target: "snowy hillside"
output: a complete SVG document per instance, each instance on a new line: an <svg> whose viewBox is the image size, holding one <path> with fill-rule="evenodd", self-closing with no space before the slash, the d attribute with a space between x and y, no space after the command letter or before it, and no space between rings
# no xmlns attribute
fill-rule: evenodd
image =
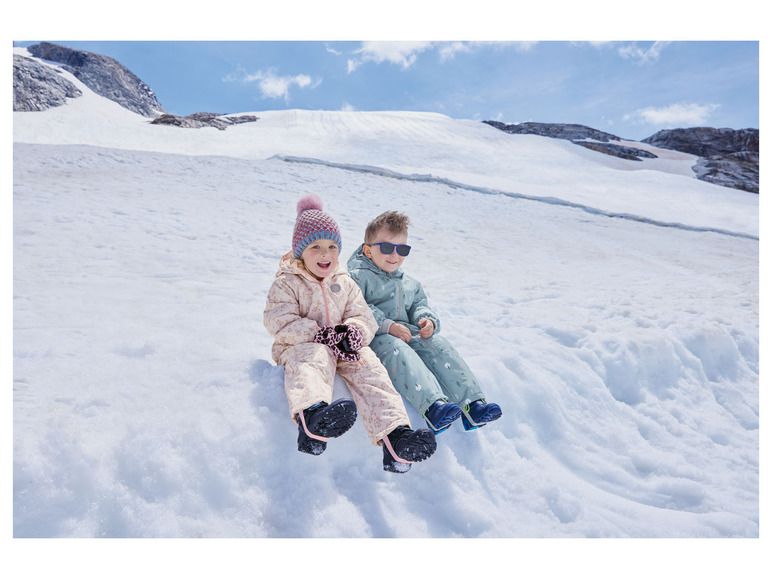
<svg viewBox="0 0 772 579"><path fill-rule="evenodd" d="M257 112L260 121L219 131L156 126L79 86L85 96L48 112L14 113L14 248L13 533L19 537L759 537L759 196L706 184L691 176L689 155L658 150L659 159L636 164L542 137L508 135L485 124L429 114L302 111ZM438 453L405 475L386 474L360 423L317 458L295 450L296 427L287 416L281 369L270 362L271 341L261 321L266 292L291 239L296 200L310 192L318 194L343 229L343 262L357 246L369 219L387 209L403 209L413 221L407 271L422 280L450 338L474 370L489 398L503 406L503 419L473 433L455 427L438 437Z"/></svg>

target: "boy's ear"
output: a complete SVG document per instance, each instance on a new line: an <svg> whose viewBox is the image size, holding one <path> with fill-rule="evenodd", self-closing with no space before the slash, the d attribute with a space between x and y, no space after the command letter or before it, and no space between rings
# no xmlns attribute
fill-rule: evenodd
<svg viewBox="0 0 772 579"><path fill-rule="evenodd" d="M363 247L363 251L364 255L370 259L372 259L372 251L370 246L366 244Z"/></svg>

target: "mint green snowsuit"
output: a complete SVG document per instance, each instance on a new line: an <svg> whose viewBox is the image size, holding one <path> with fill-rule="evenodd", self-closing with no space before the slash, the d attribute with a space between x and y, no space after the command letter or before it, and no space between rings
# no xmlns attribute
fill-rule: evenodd
<svg viewBox="0 0 772 579"><path fill-rule="evenodd" d="M384 365L395 387L421 415L438 399L446 399L462 407L484 397L476 379L468 366L448 340L438 334L440 330L440 321L428 304L426 295L420 283L403 272L401 268L392 273L383 271L363 253L361 244L348 261L349 276L359 285L379 327L373 340L369 345ZM406 326L413 336L409 343L388 334L389 327L395 322ZM425 339L420 336L418 322L425 317L433 322L435 330L431 338Z"/></svg>

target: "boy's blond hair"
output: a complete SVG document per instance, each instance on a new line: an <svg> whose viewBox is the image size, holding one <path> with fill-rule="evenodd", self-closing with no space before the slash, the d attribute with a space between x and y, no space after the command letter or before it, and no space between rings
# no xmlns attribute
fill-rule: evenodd
<svg viewBox="0 0 772 579"><path fill-rule="evenodd" d="M381 228L387 229L391 234L407 233L408 227L410 223L408 216L396 211L387 211L378 216L369 223L366 228L364 240L366 244L373 243L378 232Z"/></svg>

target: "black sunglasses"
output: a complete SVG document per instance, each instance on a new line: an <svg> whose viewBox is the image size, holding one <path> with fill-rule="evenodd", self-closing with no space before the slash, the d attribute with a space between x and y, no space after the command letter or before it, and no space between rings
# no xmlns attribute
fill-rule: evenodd
<svg viewBox="0 0 772 579"><path fill-rule="evenodd" d="M396 247L397 255L404 257L410 254L411 247L404 244L395 244L387 242L378 242L380 243L367 244L371 246L375 245L379 246L381 253L385 255L391 255Z"/></svg>

